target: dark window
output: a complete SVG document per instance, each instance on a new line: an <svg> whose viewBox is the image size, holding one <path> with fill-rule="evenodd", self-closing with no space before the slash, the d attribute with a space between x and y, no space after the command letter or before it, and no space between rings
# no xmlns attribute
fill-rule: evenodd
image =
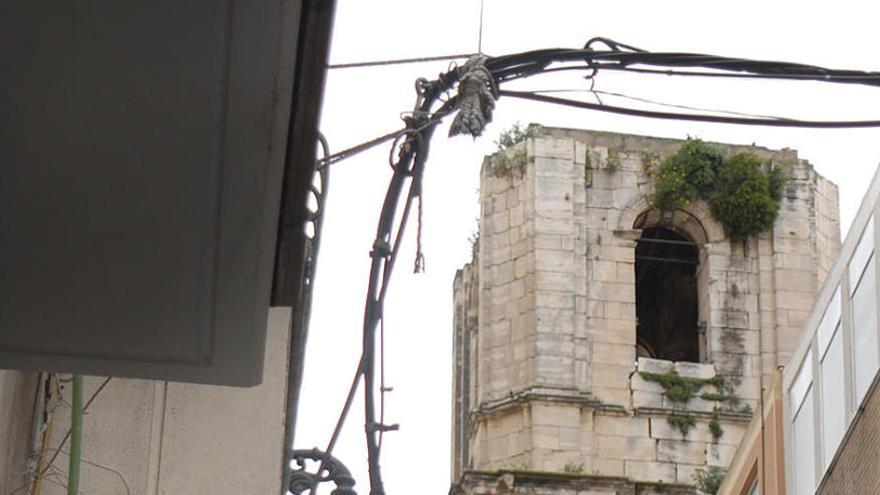
<svg viewBox="0 0 880 495"><path fill-rule="evenodd" d="M641 238L637 241L635 269L636 283L637 351L638 356L677 361L700 362L698 325L698 295L696 275L699 258L697 247L688 237L668 228L656 226L643 229Z"/></svg>

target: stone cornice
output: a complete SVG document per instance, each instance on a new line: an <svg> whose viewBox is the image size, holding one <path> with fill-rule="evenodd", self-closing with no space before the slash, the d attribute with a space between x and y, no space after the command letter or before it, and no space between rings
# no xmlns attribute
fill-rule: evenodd
<svg viewBox="0 0 880 495"><path fill-rule="evenodd" d="M601 401L588 392L584 392L573 389L569 389L542 387L531 387L523 390L511 393L506 397L482 403L477 410L471 414L477 418L487 417L520 407L531 402L543 402L577 404L597 409L625 414L626 410L623 406L606 404Z"/></svg>

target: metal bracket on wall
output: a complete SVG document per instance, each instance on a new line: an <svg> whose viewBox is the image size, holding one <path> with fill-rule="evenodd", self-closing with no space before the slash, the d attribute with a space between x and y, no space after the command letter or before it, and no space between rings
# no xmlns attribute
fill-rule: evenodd
<svg viewBox="0 0 880 495"><path fill-rule="evenodd" d="M303 228L305 232L305 243L302 280L302 287L298 302L294 307L291 322L290 343L288 359L288 373L287 398L282 473L282 495L286 494L284 487L289 485L291 454L294 438L300 389L303 377L305 349L311 312L311 306L319 247L330 176L329 168L324 160L330 156L329 146L324 136L319 133L319 142L323 156L316 165L313 181L309 188L310 197L307 206L307 217Z"/></svg>
<svg viewBox="0 0 880 495"><path fill-rule="evenodd" d="M296 463L296 468L290 468L289 482L287 486L290 493L297 495L309 492L315 486L324 482L333 482L337 486L330 495L358 495L353 488L355 481L347 467L335 458L315 448L310 450L291 450L291 460ZM308 461L318 464L321 472L315 473L307 471L307 465Z"/></svg>

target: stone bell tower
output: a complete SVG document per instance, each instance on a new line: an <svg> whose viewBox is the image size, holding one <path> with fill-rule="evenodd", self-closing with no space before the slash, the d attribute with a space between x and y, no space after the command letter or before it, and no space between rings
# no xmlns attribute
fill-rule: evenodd
<svg viewBox="0 0 880 495"><path fill-rule="evenodd" d="M774 228L746 241L731 242L703 200L663 215L651 207L651 166L679 149L683 141L592 131L531 127L530 138L484 160L481 173L481 223L472 261L457 273L454 284L454 371L451 493L457 494L570 493L646 494L651 493L694 493L695 473L710 472L712 466L726 467L774 369L786 361L839 246L838 189L792 151L718 144L727 152L749 151L784 167L789 175Z"/></svg>

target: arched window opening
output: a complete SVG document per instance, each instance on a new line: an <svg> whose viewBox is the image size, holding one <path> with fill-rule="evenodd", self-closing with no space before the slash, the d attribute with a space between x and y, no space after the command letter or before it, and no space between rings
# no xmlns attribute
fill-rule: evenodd
<svg viewBox="0 0 880 495"><path fill-rule="evenodd" d="M699 262L699 253L696 244L683 234L662 226L656 226L643 229L641 238L637 241L635 261L637 336L637 356L677 361L700 362L699 344L697 270Z"/></svg>

